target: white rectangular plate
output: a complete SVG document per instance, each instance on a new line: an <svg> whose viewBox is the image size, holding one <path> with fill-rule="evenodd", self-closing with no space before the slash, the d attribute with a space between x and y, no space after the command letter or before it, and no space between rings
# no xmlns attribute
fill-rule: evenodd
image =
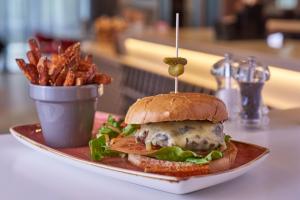
<svg viewBox="0 0 300 200"><path fill-rule="evenodd" d="M212 186L235 178L245 173L253 168L263 161L269 155L269 150L265 148L256 145L239 142L235 142L239 148L244 148L237 154L236 164L232 169L212 174L198 176L184 177L176 177L142 172L133 168L126 168L113 164L97 162L94 162L89 159L89 154L88 147L61 149L54 149L44 144L42 134L36 132L38 125L25 125L23 126L18 126L10 128L11 134L19 141L23 144L46 155L70 164L72 166L95 172L99 174L129 182L167 192L178 194L183 194L188 193ZM247 160L244 159L250 155L253 156ZM253 152L256 152L254 156ZM119 162L125 162L124 160Z"/></svg>

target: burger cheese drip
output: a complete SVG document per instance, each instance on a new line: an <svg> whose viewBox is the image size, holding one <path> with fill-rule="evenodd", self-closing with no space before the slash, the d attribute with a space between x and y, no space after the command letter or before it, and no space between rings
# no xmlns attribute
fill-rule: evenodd
<svg viewBox="0 0 300 200"><path fill-rule="evenodd" d="M135 135L138 142L146 143L145 144L148 149L151 145L163 147L168 146L178 146L186 149L200 151L210 151L219 147L223 150L226 149L226 144L224 140L223 126L222 123L212 123L208 121L184 121L180 122L165 122L153 123L145 124L141 125L141 129L138 130Z"/></svg>

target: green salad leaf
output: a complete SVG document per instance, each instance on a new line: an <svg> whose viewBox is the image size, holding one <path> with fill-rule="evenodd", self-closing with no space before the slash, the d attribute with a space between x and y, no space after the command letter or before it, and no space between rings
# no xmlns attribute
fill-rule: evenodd
<svg viewBox="0 0 300 200"><path fill-rule="evenodd" d="M113 138L117 137L122 131L121 125L122 123L122 121L118 121L111 115L109 115L107 121L101 126L97 135L97 137L101 136L102 135L108 135L110 139Z"/></svg>
<svg viewBox="0 0 300 200"><path fill-rule="evenodd" d="M207 156L206 154L205 158L210 161L218 159L223 157L223 153L221 151L217 150L215 150L211 151Z"/></svg>
<svg viewBox="0 0 300 200"><path fill-rule="evenodd" d="M140 127L140 125L134 124L129 124L124 127L124 123L123 125L124 119L121 119L117 120L111 115L109 115L107 120L102 126L99 130L98 136L105 134L109 136L110 139L119 136L119 134L121 134L125 136L129 136L134 134Z"/></svg>
<svg viewBox="0 0 300 200"><path fill-rule="evenodd" d="M105 157L106 156L120 156L120 153L116 151L110 150L108 146L107 145L106 136L104 135L102 135L97 138L90 140L89 143L90 153L92 160L98 161Z"/></svg>
<svg viewBox="0 0 300 200"><path fill-rule="evenodd" d="M221 151L215 150L212 151L204 157L195 153L195 152L187 150L183 150L183 149L177 146L174 146L170 147L163 147L157 151L148 155L148 156L153 157L160 160L174 161L181 162L189 162L197 164L206 164L213 160L215 160L223 157L223 153Z"/></svg>
<svg viewBox="0 0 300 200"><path fill-rule="evenodd" d="M109 138L113 138L118 136L119 134L118 132L113 130L113 129L108 126L104 126L106 125L102 126L99 130L99 134L97 135L105 135L105 134L109 136Z"/></svg>
<svg viewBox="0 0 300 200"><path fill-rule="evenodd" d="M197 154L193 152L188 150L184 150L179 147L175 146L171 146L173 147L163 147L157 151L149 155L150 156L160 160L176 161L180 161L182 162L186 161L187 158L195 157L199 156Z"/></svg>
<svg viewBox="0 0 300 200"><path fill-rule="evenodd" d="M128 124L124 129L123 127L122 133L124 136L128 136L132 135L136 132L139 127L140 129L140 125L132 124Z"/></svg>
<svg viewBox="0 0 300 200"><path fill-rule="evenodd" d="M230 142L230 141L232 137L229 135L225 135L224 139L226 143Z"/></svg>
<svg viewBox="0 0 300 200"><path fill-rule="evenodd" d="M121 129L121 125L122 121L118 121L111 115L109 115L107 120L106 124L116 128L119 129Z"/></svg>
<svg viewBox="0 0 300 200"><path fill-rule="evenodd" d="M186 162L189 162L197 164L206 164L213 160L215 160L223 157L223 153L222 152L217 150L214 150L209 153L209 154L204 157L197 158L193 157L195 158L188 158L187 157Z"/></svg>
<svg viewBox="0 0 300 200"><path fill-rule="evenodd" d="M187 162L188 162L201 165L207 164L211 161L206 160L208 159L203 158L199 157L201 158L193 157L192 158L188 158L184 161Z"/></svg>
<svg viewBox="0 0 300 200"><path fill-rule="evenodd" d="M116 123L116 121L112 115L109 115L107 121L107 123L112 125L115 121Z"/></svg>
<svg viewBox="0 0 300 200"><path fill-rule="evenodd" d="M91 139L89 142L90 153L92 160L98 161L105 157L106 156L121 156L125 155L123 153L111 150L108 145L110 139L114 138L118 136L122 133L122 124L124 120L121 119L117 120L111 115L109 115L106 122L100 127L96 138L95 139ZM127 131L131 132L133 131L131 130L127 130Z"/></svg>

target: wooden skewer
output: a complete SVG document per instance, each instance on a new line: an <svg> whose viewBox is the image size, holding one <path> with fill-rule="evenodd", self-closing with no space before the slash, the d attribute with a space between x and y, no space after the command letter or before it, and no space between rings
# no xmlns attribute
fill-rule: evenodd
<svg viewBox="0 0 300 200"><path fill-rule="evenodd" d="M178 50L179 46L178 48L179 36L179 13L176 13L176 39L175 43L176 47L176 56L178 59ZM178 93L178 78L176 75L175 80L175 93Z"/></svg>

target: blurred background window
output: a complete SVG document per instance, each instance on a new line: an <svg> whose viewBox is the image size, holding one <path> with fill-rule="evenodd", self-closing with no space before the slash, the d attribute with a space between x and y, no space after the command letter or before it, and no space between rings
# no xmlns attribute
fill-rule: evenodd
<svg viewBox="0 0 300 200"><path fill-rule="evenodd" d="M26 45L24 45L29 37L37 37L43 45L44 53L52 53L56 50L57 46L62 43L66 46L72 43L80 40L89 39L94 40L98 35L99 29L107 28L107 24L112 24L122 31L125 30L135 32L142 31L148 28L158 28L167 30L175 25L174 17L176 12L181 13L180 27L207 27L215 32L215 38L220 40L255 39L265 39L269 34L276 33L283 33L283 39L288 38L299 38L300 10L299 0L0 0L0 53L0 72L17 72L19 71L14 61L15 56L25 57ZM116 40L113 34L111 40Z"/></svg>
<svg viewBox="0 0 300 200"><path fill-rule="evenodd" d="M14 61L15 57L25 56L26 48L28 48L25 41L30 37L38 35L42 37L58 38L79 39L83 36L84 31L82 30L85 23L89 21L91 9L90 8L90 0L0 0L0 39L2 44L6 46L5 51L5 63L2 56L2 71L5 70L9 72L14 72L19 71Z"/></svg>
<svg viewBox="0 0 300 200"><path fill-rule="evenodd" d="M90 0L14 0L0 0L0 36L5 39L6 42L15 42L24 41L24 40L38 32L42 32L45 34L62 37L62 36L75 37L79 37L81 33L81 23L90 19Z"/></svg>
<svg viewBox="0 0 300 200"><path fill-rule="evenodd" d="M298 0L276 0L276 2L275 3L278 8L281 9L287 10L294 9L296 8L298 4Z"/></svg>

